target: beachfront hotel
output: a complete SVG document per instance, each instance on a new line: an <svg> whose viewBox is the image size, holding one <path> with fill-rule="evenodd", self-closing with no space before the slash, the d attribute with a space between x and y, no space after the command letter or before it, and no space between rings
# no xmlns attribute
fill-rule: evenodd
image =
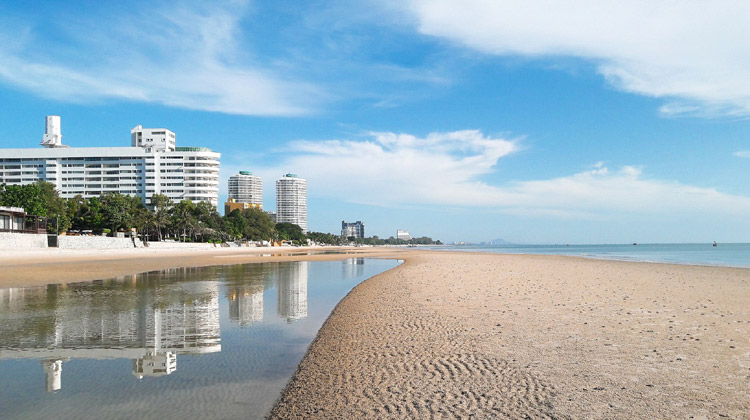
<svg viewBox="0 0 750 420"><path fill-rule="evenodd" d="M188 200L208 202L217 208L218 200L220 154L203 147L176 147L176 133L164 128L143 128L140 124L131 130L131 147L71 147L63 145L59 116L47 116L45 133L41 143L42 148L0 149L0 184L23 185L43 181L52 183L63 198L71 198L80 195L86 198L100 196L106 193L118 193L139 196L147 206L153 194L164 194L174 201Z"/></svg>
<svg viewBox="0 0 750 420"><path fill-rule="evenodd" d="M410 234L407 230L403 230L399 229L398 228L396 238L400 240L408 240L412 239L411 235Z"/></svg>
<svg viewBox="0 0 750 420"><path fill-rule="evenodd" d="M343 238L347 238L352 237L356 239L363 239L365 236L364 225L362 221L357 221L353 223L349 223L345 221L342 221L341 235Z"/></svg>
<svg viewBox="0 0 750 420"><path fill-rule="evenodd" d="M301 227L303 233L308 233L307 218L307 183L305 179L300 178L295 174L289 173L276 181L276 223L290 223L295 224Z"/></svg>
<svg viewBox="0 0 750 420"><path fill-rule="evenodd" d="M228 198L225 204L225 215L227 215L236 209L241 210L249 208L257 208L262 210L263 204L262 178L254 175L249 171L242 171L230 177L228 181Z"/></svg>

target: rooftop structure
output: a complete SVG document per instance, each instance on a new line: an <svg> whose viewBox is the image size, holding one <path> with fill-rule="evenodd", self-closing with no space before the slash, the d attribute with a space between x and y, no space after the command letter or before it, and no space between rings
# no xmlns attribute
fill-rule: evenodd
<svg viewBox="0 0 750 420"><path fill-rule="evenodd" d="M166 129L145 129L139 125L131 130L131 147L66 147L61 144L60 117L49 115L42 144L45 148L0 149L0 183L11 185L23 185L43 181L52 183L63 198L72 198L78 195L88 198L110 193L118 193L139 196L147 206L153 194L164 194L174 201L189 200L195 202L204 201L218 207L219 160L220 154L205 148L193 148L177 147L174 133Z"/></svg>

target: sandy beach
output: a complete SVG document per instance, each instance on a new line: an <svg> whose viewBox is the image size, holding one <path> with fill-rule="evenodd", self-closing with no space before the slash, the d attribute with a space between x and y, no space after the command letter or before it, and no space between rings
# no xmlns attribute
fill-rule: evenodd
<svg viewBox="0 0 750 420"><path fill-rule="evenodd" d="M570 257L414 253L398 268L367 281L353 290L338 306L320 332L272 414L272 418L619 418L623 419L750 418L750 270L590 260Z"/></svg>
<svg viewBox="0 0 750 420"><path fill-rule="evenodd" d="M166 268L268 261L332 259L360 256L400 258L406 263L360 284L340 302L326 322L272 412L271 418L375 418L750 418L750 270L726 268L606 261L567 257L455 253L386 248L357 248L345 250L350 254L323 254L327 249L216 249L204 250L141 250L89 252L9 252L0 257L0 287L91 280Z"/></svg>

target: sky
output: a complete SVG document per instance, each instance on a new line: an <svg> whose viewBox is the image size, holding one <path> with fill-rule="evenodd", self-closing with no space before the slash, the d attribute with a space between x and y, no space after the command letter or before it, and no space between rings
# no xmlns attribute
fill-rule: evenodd
<svg viewBox="0 0 750 420"><path fill-rule="evenodd" d="M367 236L393 237L398 228L446 242L504 240L515 243L750 242L750 2L567 0L487 0L173 1L140 2L62 1L17 2L0 0L0 148L40 147L45 115L61 115L63 143L72 147L129 146L130 129L137 125L174 130L178 146L204 146L221 153L220 203L226 199L228 177L244 169L264 177L264 209L275 209L275 179L291 171L308 180L308 224L311 231L339 233L341 220L365 222Z"/></svg>

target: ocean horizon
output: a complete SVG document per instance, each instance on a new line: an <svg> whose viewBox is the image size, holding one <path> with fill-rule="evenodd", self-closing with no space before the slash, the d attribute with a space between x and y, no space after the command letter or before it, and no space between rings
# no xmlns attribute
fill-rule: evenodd
<svg viewBox="0 0 750 420"><path fill-rule="evenodd" d="M750 243L720 243L714 247L712 243L640 243L636 244L554 244L525 245L517 244L489 245L479 245L475 244L434 246L424 247L429 249L474 252L482 252L506 254L531 254L576 256L588 258L624 261L665 263L691 265L714 266L744 268L750 268Z"/></svg>

